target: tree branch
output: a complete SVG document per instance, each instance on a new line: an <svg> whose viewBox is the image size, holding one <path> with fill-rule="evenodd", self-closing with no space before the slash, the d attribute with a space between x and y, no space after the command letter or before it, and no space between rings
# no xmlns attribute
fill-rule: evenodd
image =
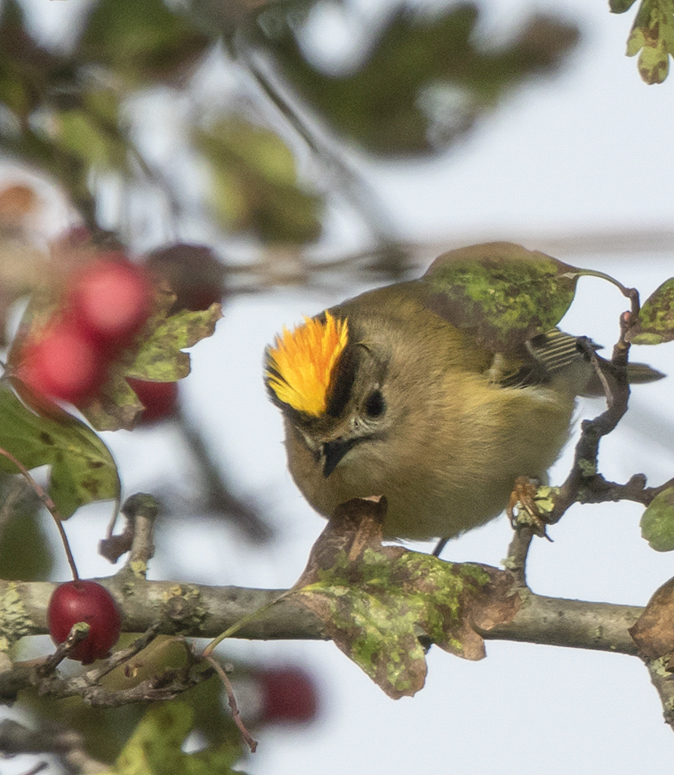
<svg viewBox="0 0 674 775"><path fill-rule="evenodd" d="M671 670L669 667L667 658L660 658L652 660L645 659L644 661L649 671L650 678L653 685L659 694L663 708L664 721L674 730L674 681Z"/></svg>
<svg viewBox="0 0 674 775"><path fill-rule="evenodd" d="M13 720L5 719L0 722L0 751L7 755L32 754L52 754L57 756L67 768L69 772L73 772L91 775L110 771L110 766L91 758L86 752L84 739L79 732L52 724L52 728L36 730L32 730ZM36 768L33 772L40 772Z"/></svg>
<svg viewBox="0 0 674 775"><path fill-rule="evenodd" d="M131 584L114 578L96 579L112 593L123 611L123 629L127 632L140 632L155 625L157 633L183 635L189 637L212 638L282 595L285 590L269 590L231 586L219 587L163 581L135 581ZM588 648L635 655L638 648L627 631L644 610L640 607L554 598L537 595L528 590L520 590L524 604L511 622L480 633L487 639L501 639L580 648ZM232 637L255 640L288 639L327 640L321 620L300 604L286 597L241 627ZM26 617L20 632L24 635L47 633L46 610L49 598L56 584L45 582L0 582L0 600L9 592L17 596Z"/></svg>

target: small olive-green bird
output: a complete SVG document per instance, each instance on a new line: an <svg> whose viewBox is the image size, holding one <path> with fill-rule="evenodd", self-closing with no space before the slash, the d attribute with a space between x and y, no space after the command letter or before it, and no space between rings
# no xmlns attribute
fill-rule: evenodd
<svg viewBox="0 0 674 775"><path fill-rule="evenodd" d="M477 325L452 322L451 304L438 304L437 285L432 282L441 267L472 260L536 266L566 266L549 257L508 243L492 243L444 253L419 280L403 282L362 294L309 319L292 331L285 330L266 351L265 381L271 397L283 413L289 470L300 491L319 513L328 517L339 504L355 497L385 495L389 504L384 529L386 537L420 539L449 538L494 519L506 507L516 479L521 476L543 479L569 437L576 396L601 393L586 348L579 347L577 338L553 328L534 334L509 350L487 345ZM645 365L631 365L631 381L648 381L663 376Z"/></svg>

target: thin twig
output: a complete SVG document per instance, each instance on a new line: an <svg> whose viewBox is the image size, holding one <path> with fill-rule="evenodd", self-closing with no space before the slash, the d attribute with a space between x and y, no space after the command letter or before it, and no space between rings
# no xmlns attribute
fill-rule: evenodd
<svg viewBox="0 0 674 775"><path fill-rule="evenodd" d="M527 587L526 574L526 563L529 549L536 531L531 526L525 525L520 525L514 531L512 539L508 548L507 557L503 564L514 576L518 585L522 587Z"/></svg>
<svg viewBox="0 0 674 775"><path fill-rule="evenodd" d="M570 506L577 502L595 503L628 499L647 504L654 496L645 488L646 478L640 474L635 475L624 485L606 481L598 471L599 444L602 437L612 432L627 411L630 391L627 375L627 359L630 346L626 338L632 320L639 312L639 298L637 290L618 284L623 294L631 300L631 311L620 316L620 336L613 349L610 371L603 365L591 341L583 336L578 339L578 345L588 359L603 387L607 406L606 410L593 419L584 421L581 425L581 435L576 445L573 466L554 499L553 509L544 517L547 524L556 524ZM509 547L505 564L522 586L526 586L526 563L534 532L526 526L517 528Z"/></svg>
<svg viewBox="0 0 674 775"><path fill-rule="evenodd" d="M250 539L258 543L266 543L274 536L273 529L262 518L255 509L232 493L222 472L217 464L202 435L185 416L180 409L176 416L184 440L198 461L201 473L204 478L207 492L207 508L224 515L230 519L245 532Z"/></svg>
<svg viewBox="0 0 674 775"><path fill-rule="evenodd" d="M38 496L53 518L59 531L74 580L78 582L79 576L77 569L62 522L62 519L54 502L46 492L35 480L23 464L13 455L3 448L0 448L0 454L8 459L16 466Z"/></svg>
<svg viewBox="0 0 674 775"><path fill-rule="evenodd" d="M228 698L228 702L232 715L233 720L240 731L244 740L250 748L251 753L255 753L258 743L250 734L242 721L232 686L226 673L220 664L212 656L205 656L204 658L214 669L224 685Z"/></svg>
<svg viewBox="0 0 674 775"><path fill-rule="evenodd" d="M84 739L80 732L63 727L52 721L47 728L33 730L11 719L0 720L0 750L7 755L36 754L49 754L57 756L62 762L69 772L91 775L95 773L110 772L110 767L89 757L85 750ZM45 769L46 763L42 762L23 775L33 775Z"/></svg>
<svg viewBox="0 0 674 775"><path fill-rule="evenodd" d="M597 472L599 445L602 437L612 432L627 411L630 392L626 369L629 344L625 342L621 317L621 338L614 348L611 365L616 368L609 373L604 370L596 353L589 343L581 343L605 389L607 405L606 410L592 420L585 420L581 425L581 436L576 446L573 466L567 478L560 488L555 500L553 509L546 519L550 525L558 522L571 505L588 497L594 486L599 489L603 487L603 477Z"/></svg>
<svg viewBox="0 0 674 775"><path fill-rule="evenodd" d="M661 701L663 709L664 721L674 730L674 677L671 672L667 667L666 657L653 660L645 659L644 661L647 668L653 685L657 691Z"/></svg>
<svg viewBox="0 0 674 775"><path fill-rule="evenodd" d="M77 622L72 626L66 639L62 643L58 644L53 654L49 655L46 659L36 666L36 674L42 677L52 674L60 663L69 656L79 643L89 636L90 626L87 622Z"/></svg>

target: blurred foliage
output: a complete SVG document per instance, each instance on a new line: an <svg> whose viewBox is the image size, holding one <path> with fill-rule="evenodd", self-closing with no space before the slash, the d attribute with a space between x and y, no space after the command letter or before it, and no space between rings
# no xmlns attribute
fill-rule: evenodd
<svg viewBox="0 0 674 775"><path fill-rule="evenodd" d="M674 55L674 0L641 0L639 8L627 43L627 56L639 55L638 66L641 77L648 84L662 83L667 77L669 69L669 57ZM623 13L630 9L636 0L610 0L610 10L615 13Z"/></svg>
<svg viewBox="0 0 674 775"><path fill-rule="evenodd" d="M515 37L496 46L491 45L478 34L479 10L473 3L438 10L434 15L414 12L402 6L395 8L375 35L365 56L345 74L329 74L322 71L305 57L290 17L274 6L263 14L261 29L268 30L268 45L283 73L304 97L311 109L320 112L341 135L372 153L383 155L421 154L444 149L472 127L479 118L492 109L516 86L532 76L554 71L576 44L579 34L576 26L551 17L532 16Z"/></svg>
<svg viewBox="0 0 674 775"><path fill-rule="evenodd" d="M43 530L40 518L41 502L20 476L0 474L0 578L20 581L47 580L50 576L53 565L53 558L48 537Z"/></svg>
<svg viewBox="0 0 674 775"><path fill-rule="evenodd" d="M148 707L148 703L140 703L114 708L90 707L78 696L55 701L51 698L40 697L34 690L26 690L20 694L20 704L38 715L81 733L86 741L88 754L98 761L112 763L117 759L142 719ZM192 730L200 734L209 745L227 747L232 753L232 762L242 757L239 732L225 706L222 684L216 676L199 684L176 700L164 704L166 705L189 706L192 717ZM105 681L106 688L128 688L133 682L119 674L124 670L120 668L113 676ZM135 637L127 634L122 636L119 646L128 645ZM175 658L169 657L163 667L170 669L178 664ZM161 636L160 647L170 640L176 640ZM142 658L142 651L134 661L139 662Z"/></svg>
<svg viewBox="0 0 674 775"><path fill-rule="evenodd" d="M152 81L180 82L211 44L211 38L198 30L183 12L179 4L173 3L170 9L162 0L143 0L142 4L135 0L100 0L89 15L85 29L80 39L77 56L83 60L97 63L124 77L130 85L145 86Z"/></svg>
<svg viewBox="0 0 674 775"><path fill-rule="evenodd" d="M239 89L245 100L190 105L179 137L187 158L197 158L208 174L197 197L210 204L211 224L224 235L242 235L265 243L307 245L321 238L325 208L325 185L316 186L298 175L293 150L269 121L269 103L281 111L283 123L321 157L321 148L312 144L301 105L302 100L340 136L323 165L330 168L339 156L339 140L356 143L372 154L393 156L426 154L447 148L518 86L533 76L556 71L579 37L575 26L553 18L532 16L508 42L493 44L477 35L479 17L475 4L454 6L423 15L396 4L371 38L362 57L352 57L348 74L327 75L306 58L301 42L305 27L297 22L317 6L317 2L240 2L225 4L196 0L190 5L167 4L162 0L98 0L82 19L82 30L70 49L46 49L30 36L19 0L5 0L0 18L0 153L17 157L59 182L92 230L96 228L100 182L112 177L124 183L126 194L152 186L162 192L177 218L188 207L180 184L172 182L171 170L154 168L137 143L144 116L133 107L135 98L160 89L168 101L192 96L192 75L215 67L213 54L224 41L226 53L249 69L254 79ZM249 56L252 51L265 54L290 81L282 89L261 77ZM329 183L352 201L358 172L338 170ZM363 206L362 198L355 203L364 220L376 221L376 206ZM250 111L250 96L265 108ZM372 232L384 237L380 223ZM255 79L261 89L250 94Z"/></svg>
<svg viewBox="0 0 674 775"><path fill-rule="evenodd" d="M210 194L216 217L231 232L250 232L266 242L312 242L320 236L321 228L322 202L318 196L304 191L298 186L295 162L291 151L277 134L239 118L225 119L215 122L209 129L194 129L195 146L210 163L212 185Z"/></svg>
<svg viewBox="0 0 674 775"><path fill-rule="evenodd" d="M184 702L174 701L170 703L152 705L147 711L110 771L118 775L195 775L228 775L237 771L230 768L240 757L240 746L226 743L208 747L193 753L183 753L182 745L193 728L194 713L191 707Z"/></svg>

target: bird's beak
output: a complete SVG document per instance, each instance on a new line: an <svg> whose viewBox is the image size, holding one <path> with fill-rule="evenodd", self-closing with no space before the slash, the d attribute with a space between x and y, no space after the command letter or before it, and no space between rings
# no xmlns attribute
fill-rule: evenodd
<svg viewBox="0 0 674 775"><path fill-rule="evenodd" d="M335 469L340 461L344 456L360 439L354 438L347 439L341 438L333 441L327 442L322 445L323 473L324 478L328 478Z"/></svg>

